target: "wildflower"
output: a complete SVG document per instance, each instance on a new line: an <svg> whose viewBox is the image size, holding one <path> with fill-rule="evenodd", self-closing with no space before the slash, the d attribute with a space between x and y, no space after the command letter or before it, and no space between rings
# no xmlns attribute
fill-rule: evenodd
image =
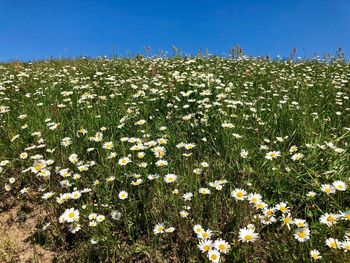
<svg viewBox="0 0 350 263"><path fill-rule="evenodd" d="M49 193L45 193L42 197L42 199L46 199L45 200L50 198L56 193L52 192L47 192Z"/></svg>
<svg viewBox="0 0 350 263"><path fill-rule="evenodd" d="M117 153L116 152L112 152L108 155L107 159L112 159L116 157L117 155ZM142 153L141 152L141 154L142 154ZM139 156L139 158L140 158L140 157Z"/></svg>
<svg viewBox="0 0 350 263"><path fill-rule="evenodd" d="M223 128L231 128L229 129L234 128L234 125L232 123L228 123L226 122L221 125Z"/></svg>
<svg viewBox="0 0 350 263"><path fill-rule="evenodd" d="M205 239L210 239L212 235L212 231L210 229L204 230L204 229L198 234L198 238Z"/></svg>
<svg viewBox="0 0 350 263"><path fill-rule="evenodd" d="M210 249L212 245L213 241L209 239L201 239L198 245L198 247L204 254L204 252L208 252Z"/></svg>
<svg viewBox="0 0 350 263"><path fill-rule="evenodd" d="M214 242L214 246L220 253L227 254L229 252L230 248L229 242L228 244L225 240L219 239Z"/></svg>
<svg viewBox="0 0 350 263"><path fill-rule="evenodd" d="M251 204L252 203L255 204L261 201L262 197L260 194L254 193L250 193L252 194L249 194L247 198Z"/></svg>
<svg viewBox="0 0 350 263"><path fill-rule="evenodd" d="M321 222L319 223L325 224L329 227L335 224L336 224L336 222L339 216L334 214L330 214L326 213L327 214L322 215L319 220Z"/></svg>
<svg viewBox="0 0 350 263"><path fill-rule="evenodd" d="M159 234L164 233L164 225L162 224L156 224L153 230L154 234L157 234L155 235Z"/></svg>
<svg viewBox="0 0 350 263"><path fill-rule="evenodd" d="M21 160L22 159L26 159L28 157L28 153L24 152L23 151L20 155Z"/></svg>
<svg viewBox="0 0 350 263"><path fill-rule="evenodd" d="M258 237L259 236L258 233L254 233L256 232L252 229L248 228L241 228L239 232L239 240L243 242L254 242Z"/></svg>
<svg viewBox="0 0 350 263"><path fill-rule="evenodd" d="M293 161L297 161L302 159L304 156L304 155L300 153L298 153L294 154L291 158Z"/></svg>
<svg viewBox="0 0 350 263"><path fill-rule="evenodd" d="M287 213L289 210L286 203L282 202L280 202L280 203L276 205L276 209L282 212L283 213Z"/></svg>
<svg viewBox="0 0 350 263"><path fill-rule="evenodd" d="M125 191L121 191L118 195L119 199L124 200L128 198L128 193Z"/></svg>
<svg viewBox="0 0 350 263"><path fill-rule="evenodd" d="M271 151L267 153L266 154L265 158L269 160L271 160L281 156L280 152L278 151Z"/></svg>
<svg viewBox="0 0 350 263"><path fill-rule="evenodd" d="M190 192L183 194L183 197L185 201L190 201L193 196L194 195Z"/></svg>
<svg viewBox="0 0 350 263"><path fill-rule="evenodd" d="M105 216L103 215L99 215L96 217L96 221L99 222L99 223L104 221L105 220Z"/></svg>
<svg viewBox="0 0 350 263"><path fill-rule="evenodd" d="M295 239L296 239L300 242L305 242L309 240L310 238L310 230L308 228L304 227L305 228L299 228L295 231L294 235Z"/></svg>
<svg viewBox="0 0 350 263"><path fill-rule="evenodd" d="M243 158L247 158L249 153L249 152L244 149L242 149L240 153L240 156Z"/></svg>
<svg viewBox="0 0 350 263"><path fill-rule="evenodd" d="M306 220L302 219L294 219L293 223L298 227L300 228L304 228L308 226L308 222L307 224Z"/></svg>
<svg viewBox="0 0 350 263"><path fill-rule="evenodd" d="M158 147L154 147L152 150L154 153L155 157L160 158L164 157L166 154L166 150L165 148L161 146L156 146Z"/></svg>
<svg viewBox="0 0 350 263"><path fill-rule="evenodd" d="M327 238L329 239L326 239L326 244L329 248L334 249L335 249L339 248L341 244L338 239L331 238Z"/></svg>
<svg viewBox="0 0 350 263"><path fill-rule="evenodd" d="M201 162L200 165L204 168L210 167L208 166L210 165L206 162Z"/></svg>
<svg viewBox="0 0 350 263"><path fill-rule="evenodd" d="M81 226L80 224L71 224L69 227L69 231L74 234L78 232L79 230L80 232Z"/></svg>
<svg viewBox="0 0 350 263"><path fill-rule="evenodd" d="M203 171L203 170L199 168L195 168L193 171L194 174L200 175Z"/></svg>
<svg viewBox="0 0 350 263"><path fill-rule="evenodd" d="M333 182L333 185L335 189L341 191L345 191L347 189L347 185L343 182L341 181L337 181Z"/></svg>
<svg viewBox="0 0 350 263"><path fill-rule="evenodd" d="M292 153L298 151L298 147L294 145L290 147L289 152Z"/></svg>
<svg viewBox="0 0 350 263"><path fill-rule="evenodd" d="M164 230L166 231L164 232L169 233L173 233L175 231L175 227L170 227Z"/></svg>
<svg viewBox="0 0 350 263"><path fill-rule="evenodd" d="M258 209L263 209L267 207L267 204L266 203L262 201L259 201L255 203L255 207Z"/></svg>
<svg viewBox="0 0 350 263"><path fill-rule="evenodd" d="M166 167L168 164L169 163L165 160L162 159L158 160L156 163L155 162L156 166L161 167Z"/></svg>
<svg viewBox="0 0 350 263"><path fill-rule="evenodd" d="M185 149L189 150L193 149L196 145L192 143L188 143L190 144L186 144L184 145Z"/></svg>
<svg viewBox="0 0 350 263"><path fill-rule="evenodd" d="M328 184L322 184L321 187L321 191L325 192L327 194L331 194L335 193L335 189L332 185Z"/></svg>
<svg viewBox="0 0 350 263"><path fill-rule="evenodd" d="M166 176L165 174L164 181L167 183L172 183L176 181L177 180L177 176L174 174L167 174Z"/></svg>
<svg viewBox="0 0 350 263"><path fill-rule="evenodd" d="M245 190L243 189L237 188L231 192L231 196L235 198L237 200L244 200L246 198L246 194L247 194Z"/></svg>
<svg viewBox="0 0 350 263"><path fill-rule="evenodd" d="M203 231L204 231L204 230L201 225L198 224L193 227L194 232L198 235Z"/></svg>
<svg viewBox="0 0 350 263"><path fill-rule="evenodd" d="M310 256L313 260L317 260L322 258L322 256L321 256L319 251L315 249L314 249L310 251Z"/></svg>
<svg viewBox="0 0 350 263"><path fill-rule="evenodd" d="M72 141L70 137L66 137L62 139L61 144L62 146L66 147L72 144Z"/></svg>
<svg viewBox="0 0 350 263"><path fill-rule="evenodd" d="M69 159L69 160L72 164L76 164L79 160L78 159L78 155L76 154L71 154L68 159Z"/></svg>
<svg viewBox="0 0 350 263"><path fill-rule="evenodd" d="M12 177L10 178L9 179L9 183L12 184L17 180L13 177Z"/></svg>
<svg viewBox="0 0 350 263"><path fill-rule="evenodd" d="M347 252L350 251L350 240L348 239L340 243L341 248Z"/></svg>
<svg viewBox="0 0 350 263"><path fill-rule="evenodd" d="M88 216L89 220L95 220L97 216L97 214L95 213L93 213Z"/></svg>
<svg viewBox="0 0 350 263"><path fill-rule="evenodd" d="M220 259L220 253L216 250L209 250L208 255L209 260L214 263L218 263Z"/></svg>
<svg viewBox="0 0 350 263"><path fill-rule="evenodd" d="M206 188L199 188L199 190L198 190L200 194L202 194L207 195L211 193L210 189Z"/></svg>
<svg viewBox="0 0 350 263"><path fill-rule="evenodd" d="M64 213L60 216L59 221L61 223L66 222L70 223L75 222L79 220L79 211L74 209L75 208L69 208L71 209L66 209Z"/></svg>
<svg viewBox="0 0 350 263"><path fill-rule="evenodd" d="M182 210L181 212L180 210L180 216L183 218L187 218L189 214L187 211Z"/></svg>
<svg viewBox="0 0 350 263"><path fill-rule="evenodd" d="M132 161L130 159L129 157L122 157L124 158L119 159L118 164L121 166L125 166Z"/></svg>
<svg viewBox="0 0 350 263"><path fill-rule="evenodd" d="M313 191L311 191L307 193L306 196L309 197L315 197L317 194Z"/></svg>
<svg viewBox="0 0 350 263"><path fill-rule="evenodd" d="M282 217L282 221L284 226L285 224L288 228L289 229L290 229L290 225L293 224L293 221L290 214L286 215L287 214L283 214Z"/></svg>

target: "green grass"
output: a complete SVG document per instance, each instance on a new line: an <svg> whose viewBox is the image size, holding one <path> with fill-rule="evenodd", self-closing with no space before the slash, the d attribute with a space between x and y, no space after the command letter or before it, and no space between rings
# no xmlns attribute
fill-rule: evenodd
<svg viewBox="0 0 350 263"><path fill-rule="evenodd" d="M192 228L197 224L213 231L212 240L224 239L230 246L228 253L221 253L221 262L311 262L309 251L317 248L324 262L350 262L350 253L345 241L350 238L349 223L349 208L350 76L350 65L343 60L323 61L318 60L278 61L250 58L231 59L218 57L190 58L173 58L161 59L85 59L4 64L0 65L0 161L10 161L1 163L1 197L6 198L12 196L45 206L50 212L46 223L50 223L40 235L46 246L56 251L58 262L209 262L208 253L202 253L197 246L200 241ZM261 217L267 210L257 208L247 200L237 200L231 195L234 189L243 189L247 194L259 192L265 205L273 210L268 219L273 222L267 225L262 223ZM304 219L311 234L304 242L299 242L294 236L297 226L291 223L290 228L283 224L282 214L288 215L293 219ZM258 237L254 242L244 242L239 239L240 230L253 223ZM337 181L343 182L348 189L327 194L320 189L322 184L332 184ZM175 232L154 234L154 226L160 223L175 228ZM321 223L320 218L326 213L335 214L336 220L331 226ZM71 207L80 213L74 221L60 216ZM325 244L328 238L339 239L338 248L332 249ZM163 178L168 174L177 174L177 181L167 184ZM157 145L165 148L165 155L161 158L153 152ZM63 193L67 196L78 191L81 197L57 200ZM286 202L289 214L274 208L282 202ZM280 156L271 160L265 157L274 150L280 152ZM131 162L122 167L118 162L122 157L129 157ZM160 159L168 161L167 167L157 167L156 162ZM106 216L102 222L95 222L93 214ZM103 148L104 142L113 142L114 147L110 150ZM129 196L122 201L117 195L124 190ZM66 147L62 145L62 138L70 138L71 144ZM191 149L180 148L181 143L196 145ZM68 157L77 153L78 163L71 162ZM291 157L298 152L303 157L295 162ZM112 219L113 210L122 214L119 219ZM182 196L186 193L192 193L193 197L187 201ZM100 131L104 137L100 140L92 139ZM210 194L199 193L200 188L210 189ZM80 230L75 233L70 233L70 228L79 226ZM68 169L69 177L62 176L62 169ZM149 175L159 174L159 178L150 181ZM48 200L41 198L48 193L54 193ZM180 211L187 211L187 218L180 217ZM312 190L317 194L314 198L306 195ZM19 158L22 152L29 153L27 158ZM41 163L36 172L32 171L37 162ZM145 152L144 158L138 158L138 152ZM207 162L210 167L202 167L201 162ZM202 169L200 174L193 173L196 168ZM81 165L87 166L87 171L81 171ZM142 149L130 149L134 144ZM296 146L297 150L290 152L291 146ZM116 157L109 158L113 151ZM245 158L243 150L249 152ZM78 132L83 128L86 134ZM40 172L51 175L45 177Z"/></svg>

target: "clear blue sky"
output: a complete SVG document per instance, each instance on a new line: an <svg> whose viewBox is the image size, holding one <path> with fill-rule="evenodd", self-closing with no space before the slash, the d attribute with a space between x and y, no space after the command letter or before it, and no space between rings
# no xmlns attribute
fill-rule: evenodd
<svg viewBox="0 0 350 263"><path fill-rule="evenodd" d="M0 61L15 59L27 60L53 57L86 55L88 56L111 55L114 49L117 54L125 56L129 51L134 53L142 52L144 46L150 46L155 54L159 50L171 50L172 45L182 48L185 53L195 54L199 48L207 49L213 54L227 54L232 46L238 44L250 55L274 55L288 56L294 47L298 49L298 56L311 56L316 52L321 55L325 52L335 53L339 46L344 49L348 58L350 53L350 0L284 0L273 0L250 1L246 0L218 1L180 1L132 1L103 1L82 1L48 0L44 1L28 0L0 0Z"/></svg>

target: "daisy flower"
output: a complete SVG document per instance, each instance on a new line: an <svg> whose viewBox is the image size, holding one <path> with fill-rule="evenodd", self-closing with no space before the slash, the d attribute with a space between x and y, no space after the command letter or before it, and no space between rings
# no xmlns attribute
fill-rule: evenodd
<svg viewBox="0 0 350 263"><path fill-rule="evenodd" d="M215 248L216 249L221 253L226 254L229 252L230 248L230 244L224 240L223 239L219 239L215 241L213 245Z"/></svg>
<svg viewBox="0 0 350 263"><path fill-rule="evenodd" d="M156 224L153 230L154 234L157 234L155 235L159 234L164 233L164 229L165 229L163 224L159 223L160 224Z"/></svg>
<svg viewBox="0 0 350 263"><path fill-rule="evenodd" d="M119 199L124 200L128 198L128 193L125 191L121 191L118 195Z"/></svg>
<svg viewBox="0 0 350 263"><path fill-rule="evenodd" d="M308 228L304 227L305 228L299 228L295 231L294 235L295 239L296 239L300 242L305 242L309 240L310 238L310 230Z"/></svg>
<svg viewBox="0 0 350 263"><path fill-rule="evenodd" d="M304 156L304 155L300 153L298 153L294 154L291 158L293 161L297 161L302 159Z"/></svg>
<svg viewBox="0 0 350 263"><path fill-rule="evenodd" d="M193 227L194 232L198 235L203 231L204 231L204 230L201 225L197 224Z"/></svg>
<svg viewBox="0 0 350 263"><path fill-rule="evenodd" d="M215 250L209 250L208 255L209 260L214 263L218 263L220 259L220 255L219 251Z"/></svg>
<svg viewBox="0 0 350 263"><path fill-rule="evenodd" d="M121 166L125 166L132 161L131 160L129 157L124 157L120 159L119 158L118 164Z"/></svg>
<svg viewBox="0 0 350 263"><path fill-rule="evenodd" d="M237 200L244 200L246 198L247 192L243 189L237 188L231 192L231 196L235 198Z"/></svg>
<svg viewBox="0 0 350 263"><path fill-rule="evenodd" d="M341 191L345 191L347 189L347 185L343 182L341 181L337 181L333 182L333 185L335 189Z"/></svg>
<svg viewBox="0 0 350 263"><path fill-rule="evenodd" d="M69 208L71 209L66 209L64 213L60 216L59 221L61 223L66 222L70 223L75 222L79 220L79 211L73 208Z"/></svg>
<svg viewBox="0 0 350 263"><path fill-rule="evenodd" d="M267 153L266 154L265 158L269 160L270 160L280 157L281 155L279 151L271 151Z"/></svg>
<svg viewBox="0 0 350 263"><path fill-rule="evenodd" d="M329 248L334 249L336 249L340 247L341 245L341 244L338 239L331 238L327 238L329 239L326 239L326 244Z"/></svg>
<svg viewBox="0 0 350 263"><path fill-rule="evenodd" d="M322 184L321 187L321 191L326 193L327 194L331 194L335 193L335 189L332 185L328 184Z"/></svg>
<svg viewBox="0 0 350 263"><path fill-rule="evenodd" d="M336 224L337 220L339 217L339 215L331 214L325 213L327 214L322 215L319 220L321 222L319 223L325 224L329 227L335 224Z"/></svg>
<svg viewBox="0 0 350 263"><path fill-rule="evenodd" d="M250 228L246 228L248 227L240 229L239 234L239 240L243 242L254 242L259 237L258 233L255 233L255 230Z"/></svg>
<svg viewBox="0 0 350 263"><path fill-rule="evenodd" d="M176 181L177 180L177 176L174 174L166 174L164 177L164 181L167 183L172 183Z"/></svg>
<svg viewBox="0 0 350 263"><path fill-rule="evenodd" d="M315 249L314 249L310 251L310 256L313 260L317 260L322 258L322 256L321 256L319 251Z"/></svg>
<svg viewBox="0 0 350 263"><path fill-rule="evenodd" d="M199 233L198 238L205 239L210 239L212 235L212 231L210 229L204 230L204 229Z"/></svg>
<svg viewBox="0 0 350 263"><path fill-rule="evenodd" d="M209 251L211 249L213 241L209 239L204 239L200 240L200 241L198 245L198 248L204 253Z"/></svg>

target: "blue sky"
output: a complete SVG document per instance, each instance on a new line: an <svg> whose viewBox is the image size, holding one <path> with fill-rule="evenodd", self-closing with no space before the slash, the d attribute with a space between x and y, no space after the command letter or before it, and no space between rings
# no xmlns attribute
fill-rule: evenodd
<svg viewBox="0 0 350 263"><path fill-rule="evenodd" d="M100 1L81 1L49 0L45 1L27 0L0 0L0 62L14 59L27 60L66 56L73 57L83 55L89 56L110 55L115 51L118 55L123 56L133 53L143 52L143 47L150 46L155 54L160 50L167 50L170 54L172 45L183 49L184 53L196 53L199 48L207 49L213 54L227 54L232 46L239 44L248 55L274 55L288 56L295 47L299 56L311 56L317 53L321 55L325 52L335 53L338 47L342 47L349 58L350 50L350 0L315 0L291 1L287 0L235 1L189 1L136 1L130 0Z"/></svg>

